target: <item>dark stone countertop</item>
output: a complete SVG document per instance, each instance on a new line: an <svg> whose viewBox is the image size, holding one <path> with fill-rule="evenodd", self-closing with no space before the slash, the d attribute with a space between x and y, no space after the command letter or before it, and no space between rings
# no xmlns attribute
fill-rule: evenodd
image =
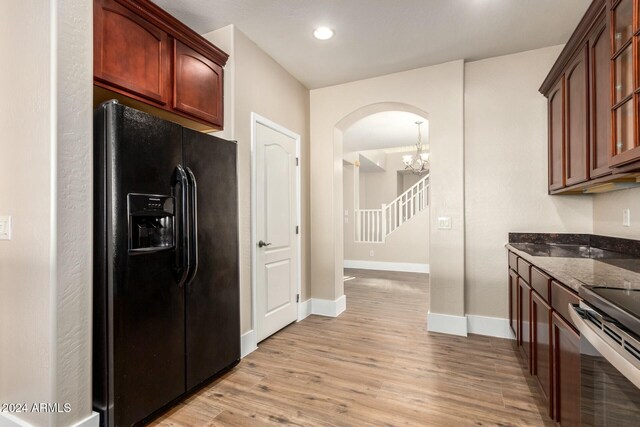
<svg viewBox="0 0 640 427"><path fill-rule="evenodd" d="M565 285L578 292L581 286L585 285L640 289L640 241L580 234L554 234L510 233L510 242L505 246L511 251Z"/></svg>

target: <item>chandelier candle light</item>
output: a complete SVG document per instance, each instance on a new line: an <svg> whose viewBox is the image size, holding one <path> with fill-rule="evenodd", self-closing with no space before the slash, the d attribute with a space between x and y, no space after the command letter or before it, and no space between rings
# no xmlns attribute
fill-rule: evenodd
<svg viewBox="0 0 640 427"><path fill-rule="evenodd" d="M404 155L402 158L405 166L405 170L411 170L414 174L421 175L428 171L428 165L429 153L424 153L424 147L422 141L421 129L420 126L424 122L420 121L415 122L418 127L418 139L416 143L416 153L415 157L412 155Z"/></svg>

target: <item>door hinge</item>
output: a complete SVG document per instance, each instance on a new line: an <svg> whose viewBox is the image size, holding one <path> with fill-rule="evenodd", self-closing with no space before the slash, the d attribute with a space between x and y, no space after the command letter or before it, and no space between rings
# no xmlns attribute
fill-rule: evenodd
<svg viewBox="0 0 640 427"><path fill-rule="evenodd" d="M296 166L299 166L299 159L300 158L296 157Z"/></svg>
<svg viewBox="0 0 640 427"><path fill-rule="evenodd" d="M299 226L296 226L296 235L299 234Z"/></svg>
<svg viewBox="0 0 640 427"><path fill-rule="evenodd" d="M300 294L297 294L296 298L296 302L299 303L300 301Z"/></svg>

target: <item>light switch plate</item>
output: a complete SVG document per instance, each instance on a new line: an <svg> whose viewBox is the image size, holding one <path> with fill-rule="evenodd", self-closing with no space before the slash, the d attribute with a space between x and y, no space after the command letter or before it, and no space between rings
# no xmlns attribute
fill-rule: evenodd
<svg viewBox="0 0 640 427"><path fill-rule="evenodd" d="M447 216L448 217L438 217L438 229L450 229L452 228L452 224L451 217Z"/></svg>
<svg viewBox="0 0 640 427"><path fill-rule="evenodd" d="M11 216L0 216L0 240L11 240Z"/></svg>
<svg viewBox="0 0 640 427"><path fill-rule="evenodd" d="M630 210L631 209L627 208L623 210L623 226L628 227L630 226Z"/></svg>

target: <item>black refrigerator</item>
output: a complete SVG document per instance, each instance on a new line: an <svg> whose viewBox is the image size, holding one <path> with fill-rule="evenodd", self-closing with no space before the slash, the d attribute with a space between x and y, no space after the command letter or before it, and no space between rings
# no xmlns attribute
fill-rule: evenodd
<svg viewBox="0 0 640 427"><path fill-rule="evenodd" d="M144 420L233 365L240 359L240 338L236 143L194 131L109 100L98 107L94 117L94 304L93 392L94 409L100 412L102 426L130 426Z"/></svg>

